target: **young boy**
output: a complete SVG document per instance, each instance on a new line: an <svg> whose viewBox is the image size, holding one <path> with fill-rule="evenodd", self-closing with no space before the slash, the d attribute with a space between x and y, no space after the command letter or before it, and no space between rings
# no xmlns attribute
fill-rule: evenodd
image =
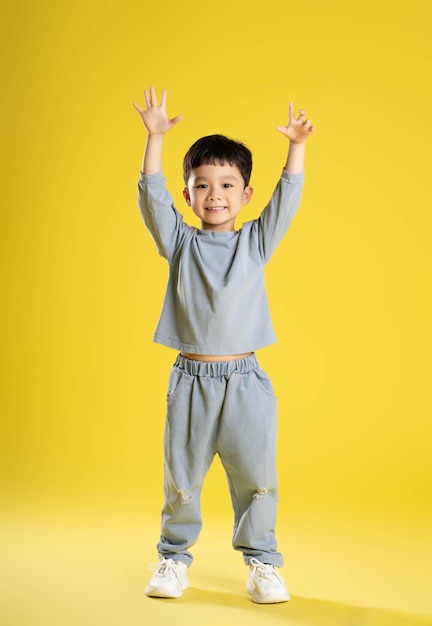
<svg viewBox="0 0 432 626"><path fill-rule="evenodd" d="M168 387L165 439L165 500L163 508L161 536L158 545L159 560L146 590L148 596L172 598L181 596L188 583L186 571L193 559L189 549L196 541L201 528L200 497L204 477L215 455L219 455L227 476L235 518L233 540L234 549L241 551L250 571L246 590L257 603L287 602L290 597L284 582L275 568L283 565L282 555L278 552L274 533L277 503L276 445L276 401L270 381L257 362L255 350L275 342L264 285L264 267L286 231L301 200L305 141L314 129L302 110L295 120L293 103L289 103L289 123L276 129L290 140L287 161L271 200L258 219L244 223L240 230L235 230L235 220L243 205L249 204L253 191L249 184L252 165L252 154L244 145L220 135L200 138L189 150L184 159L184 199L201 221L201 229L196 229L185 224L166 188L162 170L162 148L165 134L180 121L181 117L169 119L166 113L166 93L164 89L159 104L153 86L145 95L145 110L134 104L143 121L148 134L139 186L139 208L161 255L169 261L170 271L164 303L154 340L180 352L172 369Z"/></svg>

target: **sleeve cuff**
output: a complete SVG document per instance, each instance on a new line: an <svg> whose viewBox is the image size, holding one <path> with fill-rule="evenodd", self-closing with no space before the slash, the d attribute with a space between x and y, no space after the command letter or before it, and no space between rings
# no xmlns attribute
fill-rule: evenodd
<svg viewBox="0 0 432 626"><path fill-rule="evenodd" d="M298 173L290 173L283 169L281 178L289 183L294 184L303 182L304 178L304 172Z"/></svg>
<svg viewBox="0 0 432 626"><path fill-rule="evenodd" d="M158 183L159 183L165 180L165 178L162 171L158 172L154 174L146 175L141 171L140 170L139 183L145 184Z"/></svg>

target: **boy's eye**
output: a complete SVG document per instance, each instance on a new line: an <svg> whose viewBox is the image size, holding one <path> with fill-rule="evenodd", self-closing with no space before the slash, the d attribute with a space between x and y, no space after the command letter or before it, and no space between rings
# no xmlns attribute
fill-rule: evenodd
<svg viewBox="0 0 432 626"><path fill-rule="evenodd" d="M224 183L223 186L225 188L231 188L233 185L229 183Z"/></svg>
<svg viewBox="0 0 432 626"><path fill-rule="evenodd" d="M199 184L195 186L197 187L195 188L202 189L207 188L207 185L205 184Z"/></svg>

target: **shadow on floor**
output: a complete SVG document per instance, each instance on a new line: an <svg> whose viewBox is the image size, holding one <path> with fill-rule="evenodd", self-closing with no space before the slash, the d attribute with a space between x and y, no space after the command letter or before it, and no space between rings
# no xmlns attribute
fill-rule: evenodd
<svg viewBox="0 0 432 626"><path fill-rule="evenodd" d="M249 624L255 623L255 618L267 625L283 622L286 626L432 626L432 617L413 615L385 609L352 606L339 603L322 600L294 596L289 603L285 603L274 605L258 605L252 602L246 595L240 596L236 594L211 591L194 587L190 587L182 598L174 601L182 604L183 608L206 608L211 611L212 607L237 610L241 614L248 613L252 619L247 620ZM222 620L223 626L232 626L227 621ZM165 603L167 600L158 600Z"/></svg>

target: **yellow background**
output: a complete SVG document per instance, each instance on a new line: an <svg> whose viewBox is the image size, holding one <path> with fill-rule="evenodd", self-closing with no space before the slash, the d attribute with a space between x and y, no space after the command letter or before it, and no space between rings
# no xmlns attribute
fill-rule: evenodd
<svg viewBox="0 0 432 626"><path fill-rule="evenodd" d="M182 199L181 163L184 152L199 135L221 132L245 141L254 153L253 203L244 209L244 219L257 215L271 193L285 159L286 143L274 126L286 122L288 99L305 108L318 128L307 147L306 182L302 208L267 270L267 285L279 342L258 355L275 384L280 406L279 464L281 485L279 535L297 608L283 614L288 624L351 624L342 607L371 607L414 614L431 612L426 574L430 556L431 342L431 157L430 9L427 2L394 3L298 2L234 0L174 2L2 1L1 37L2 211L2 344L1 471L4 536L12 558L3 573L10 593L4 611L11 624L142 623L149 608L141 594L147 578L147 560L154 560L162 493L162 440L166 383L174 352L151 343L164 292L167 269L143 225L136 206L136 184L146 135L131 101L143 102L144 87L168 88L168 113L185 117L166 139L164 167L177 206L192 221ZM197 550L196 585L224 558L243 577L239 556L230 554L231 513L224 478L217 463L209 474L202 499L206 526ZM104 591L105 563L122 563L129 573L120 586L110 577L110 601L123 589L127 618L122 603L91 620L71 611L65 589L80 589L84 605ZM221 612L209 610L219 597L196 600L207 622L183 612L185 623L237 623L235 599L219 601ZM83 555L86 574L72 555L80 552L99 555L94 573ZM159 623L175 619L173 603L160 607ZM25 596L33 589L33 609L23 610ZM54 609L45 581L57 586ZM383 612L374 623L398 623Z"/></svg>

